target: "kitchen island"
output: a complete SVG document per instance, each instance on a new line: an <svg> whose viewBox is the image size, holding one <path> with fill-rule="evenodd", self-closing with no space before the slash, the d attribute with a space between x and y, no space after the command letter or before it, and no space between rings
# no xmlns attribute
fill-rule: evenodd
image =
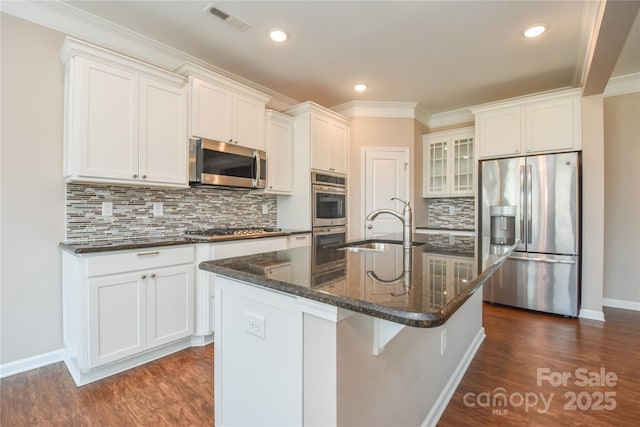
<svg viewBox="0 0 640 427"><path fill-rule="evenodd" d="M376 240L377 245L367 245L370 241L357 242L369 248L328 248L306 247L201 263L199 268L215 273L215 388L217 425L429 425L436 423L483 339L481 286L500 265L509 252L499 256L479 275L473 250L429 244L428 236L415 234L414 241L422 244L405 251L395 236Z"/></svg>

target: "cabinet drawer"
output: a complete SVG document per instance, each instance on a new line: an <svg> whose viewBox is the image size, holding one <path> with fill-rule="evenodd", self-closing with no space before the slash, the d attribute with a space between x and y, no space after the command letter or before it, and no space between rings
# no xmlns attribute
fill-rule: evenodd
<svg viewBox="0 0 640 427"><path fill-rule="evenodd" d="M171 248L147 248L134 251L121 252L105 255L99 255L86 259L86 272L89 277L115 273L119 273L131 271L142 270L181 264L193 263L195 259L194 247L190 245Z"/></svg>

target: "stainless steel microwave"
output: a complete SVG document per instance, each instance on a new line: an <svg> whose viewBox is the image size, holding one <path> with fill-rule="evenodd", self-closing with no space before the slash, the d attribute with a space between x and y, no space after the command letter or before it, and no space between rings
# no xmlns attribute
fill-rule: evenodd
<svg viewBox="0 0 640 427"><path fill-rule="evenodd" d="M266 187L266 153L263 151L222 142L204 139L189 139L189 182L191 186L203 186L208 185L213 186L260 189Z"/></svg>

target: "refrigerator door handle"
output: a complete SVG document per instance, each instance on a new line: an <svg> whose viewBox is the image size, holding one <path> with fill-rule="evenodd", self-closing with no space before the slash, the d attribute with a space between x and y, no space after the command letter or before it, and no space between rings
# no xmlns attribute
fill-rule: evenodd
<svg viewBox="0 0 640 427"><path fill-rule="evenodd" d="M532 191L532 169L531 165L528 165L526 175L527 173L527 198L528 198L526 207L527 211L527 243L530 244L532 243L532 204L533 200Z"/></svg>
<svg viewBox="0 0 640 427"><path fill-rule="evenodd" d="M520 165L520 204L519 202L520 208L520 240L525 243L524 222L524 217L525 207L524 203L525 199L525 167Z"/></svg>
<svg viewBox="0 0 640 427"><path fill-rule="evenodd" d="M514 260L527 261L540 262L556 264L575 264L577 260L564 260L544 258L536 258L516 256L511 256L508 258Z"/></svg>

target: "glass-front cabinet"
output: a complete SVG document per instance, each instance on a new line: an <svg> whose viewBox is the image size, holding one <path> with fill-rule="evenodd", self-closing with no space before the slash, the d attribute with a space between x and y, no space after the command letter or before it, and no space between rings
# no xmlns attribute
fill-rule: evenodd
<svg viewBox="0 0 640 427"><path fill-rule="evenodd" d="M468 127L449 131L437 132L423 135L423 197L470 196L474 195L474 127Z"/></svg>

